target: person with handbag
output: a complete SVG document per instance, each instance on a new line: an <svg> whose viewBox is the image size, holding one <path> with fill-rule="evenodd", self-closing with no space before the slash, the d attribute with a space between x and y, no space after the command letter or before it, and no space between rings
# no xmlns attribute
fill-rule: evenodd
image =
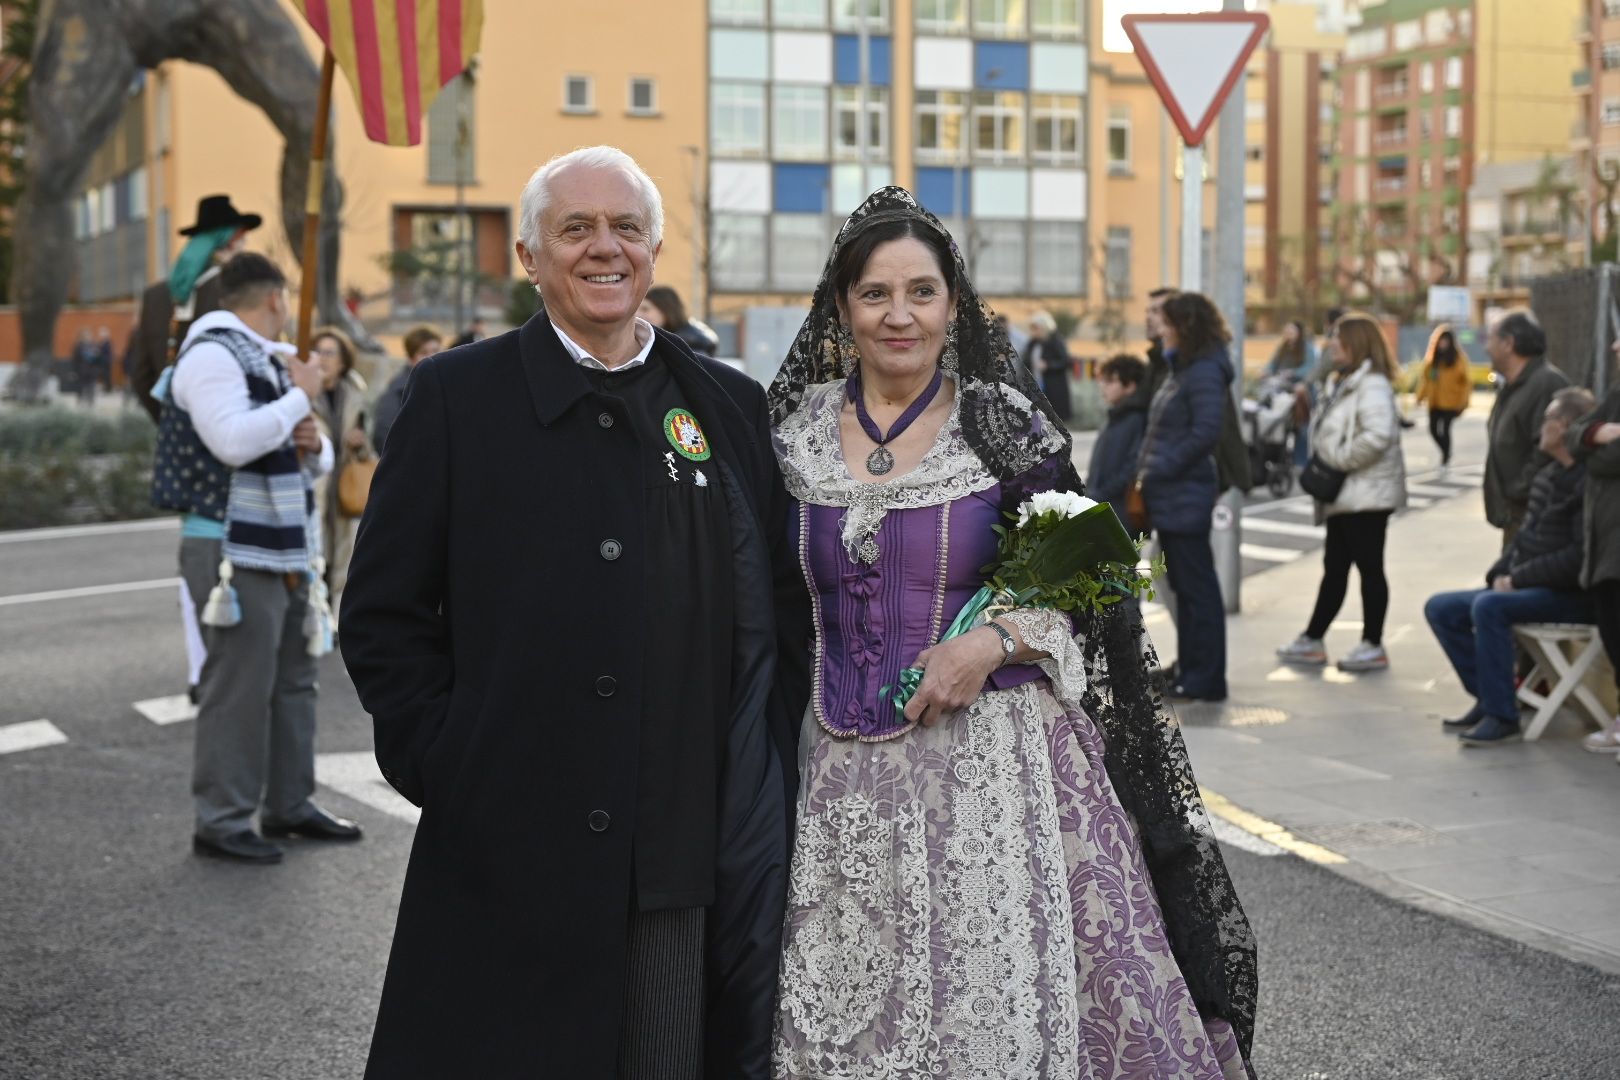
<svg viewBox="0 0 1620 1080"><path fill-rule="evenodd" d="M315 497L322 528L326 579L332 612L339 612L360 518L377 458L366 432L365 415L367 384L355 369L356 349L348 335L336 327L320 327L314 331L311 348L321 367L322 389L311 405L321 431L337 449L337 462L333 472L315 482Z"/></svg>
<svg viewBox="0 0 1620 1080"><path fill-rule="evenodd" d="M1379 324L1369 314L1349 313L1338 321L1332 354L1336 372L1313 420L1313 452L1299 483L1316 501L1316 521L1326 524L1324 571L1314 611L1302 636L1276 650L1283 662L1320 667L1328 661L1324 637L1345 599L1351 565L1359 571L1363 606L1363 640L1337 663L1347 673L1387 669L1389 661L1381 640L1390 595L1384 568L1385 539L1390 515L1407 504L1406 471L1400 437L1400 418L1393 387L1397 366Z"/></svg>

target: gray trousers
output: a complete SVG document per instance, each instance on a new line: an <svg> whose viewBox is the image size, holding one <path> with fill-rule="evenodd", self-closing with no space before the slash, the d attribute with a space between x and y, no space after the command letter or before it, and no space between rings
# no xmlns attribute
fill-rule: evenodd
<svg viewBox="0 0 1620 1080"><path fill-rule="evenodd" d="M201 626L208 653L201 675L195 737L193 781L197 835L215 839L253 827L252 818L263 802L263 823L292 825L313 813L317 677L316 659L307 654L303 626L308 603L308 583L290 591L283 575L237 568L232 576L243 616L238 625L226 628ZM179 554L180 570L200 615L218 579L222 542L183 537Z"/></svg>

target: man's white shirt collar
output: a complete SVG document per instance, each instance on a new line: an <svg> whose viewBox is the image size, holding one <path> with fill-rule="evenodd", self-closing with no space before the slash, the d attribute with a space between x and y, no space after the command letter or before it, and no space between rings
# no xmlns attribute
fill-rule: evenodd
<svg viewBox="0 0 1620 1080"><path fill-rule="evenodd" d="M551 324L559 339L575 361L584 367L606 372L620 372L643 364L647 361L655 340L652 324L637 317L634 321L634 329L640 350L633 358L613 368L608 367L581 347L553 320Z"/></svg>

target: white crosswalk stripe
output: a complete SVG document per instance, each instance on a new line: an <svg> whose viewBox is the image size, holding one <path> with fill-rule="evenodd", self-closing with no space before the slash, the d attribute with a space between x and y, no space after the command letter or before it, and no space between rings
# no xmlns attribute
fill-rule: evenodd
<svg viewBox="0 0 1620 1080"><path fill-rule="evenodd" d="M1272 547L1243 541L1240 545L1240 553L1242 557L1273 563L1291 562L1305 555L1306 551L1300 549Z"/></svg>
<svg viewBox="0 0 1620 1080"><path fill-rule="evenodd" d="M168 697L150 699L133 703L133 708L145 718L156 724L165 725L196 719L197 709L186 694Z"/></svg>
<svg viewBox="0 0 1620 1080"><path fill-rule="evenodd" d="M1245 532L1253 531L1318 539L1324 538L1326 533L1325 527L1300 523L1247 516L1242 523L1242 527Z"/></svg>
<svg viewBox="0 0 1620 1080"><path fill-rule="evenodd" d="M389 815L414 824L420 820L420 810L397 793L382 777L374 756L370 751L318 754L316 758L316 779L319 784Z"/></svg>
<svg viewBox="0 0 1620 1080"><path fill-rule="evenodd" d="M37 720L0 726L0 755L19 752L67 743L69 738L48 719Z"/></svg>

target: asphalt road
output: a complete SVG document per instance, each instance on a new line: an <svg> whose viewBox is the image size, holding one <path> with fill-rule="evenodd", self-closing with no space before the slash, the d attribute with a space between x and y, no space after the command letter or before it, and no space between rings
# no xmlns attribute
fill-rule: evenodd
<svg viewBox="0 0 1620 1080"><path fill-rule="evenodd" d="M89 534L0 535L0 884L0 1079L163 1078L170 1080L353 1078L362 1070L413 828L376 782L356 777L370 752L370 728L337 656L323 660L320 752L324 803L367 827L363 843L336 848L294 843L281 867L241 867L198 860L189 854L190 722L154 723L133 706L184 690L176 592L168 585L81 596L64 590L171 579L177 532L170 526ZM1582 1080L1620 1076L1611 1048L1620 980L1394 903L1290 855L1260 856L1233 849L1228 858L1261 943L1262 992L1254 1061L1265 1080L1474 1080L1485 1076ZM47 719L63 741L23 749L7 732Z"/></svg>

